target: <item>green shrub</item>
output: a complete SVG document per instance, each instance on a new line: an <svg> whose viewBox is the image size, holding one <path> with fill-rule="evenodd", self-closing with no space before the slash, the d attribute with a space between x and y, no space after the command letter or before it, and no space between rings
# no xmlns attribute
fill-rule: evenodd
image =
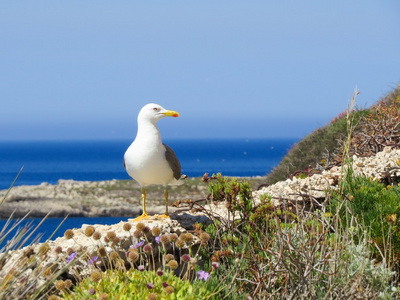
<svg viewBox="0 0 400 300"><path fill-rule="evenodd" d="M203 256L221 264L221 268L238 264L238 268L234 271L233 282L239 292L260 299L268 298L275 299L295 298L300 299L313 299L328 298L332 299L363 298L389 298L398 296L397 281L390 283L395 273L386 262L391 255L383 250L380 262L374 254L375 245L371 243L372 227L362 222L347 222L351 220L360 219L352 209L347 207L348 220L340 218L347 190L322 203L319 211L307 211L302 207L287 203L281 198L281 205L275 206L268 194L261 198L261 203L254 205L248 210L246 205L228 206L231 211L235 208L234 212L242 217L231 222L227 222L216 217L205 230L212 235L213 244ZM226 191L235 181L220 176L218 181L205 181L213 187L209 189L220 196L219 200L226 200ZM395 242L394 233L396 227L392 226L391 230L382 242L382 246L387 248ZM381 190L392 194L389 205L394 204L398 198L396 188L389 188L382 187ZM357 181L352 174L348 172L348 178ZM235 195L241 194L239 188ZM253 201L249 198L243 201ZM391 209L386 213L392 213Z"/></svg>
<svg viewBox="0 0 400 300"><path fill-rule="evenodd" d="M203 178L208 182L208 189L210 193L212 201L221 201L223 200L227 202L227 208L232 212L238 211L241 215L241 217L245 217L252 209L252 198L251 187L249 183L245 181L241 182L237 178L233 177L231 178L223 176L219 173L216 175L212 175L211 177L207 177L207 173Z"/></svg>
<svg viewBox="0 0 400 300"><path fill-rule="evenodd" d="M139 299L152 299L150 294L156 295L156 299L206 299L212 294L207 288L207 282L200 280L196 280L192 283L187 280L183 280L176 276L171 272L140 271L133 269L127 271L117 270L109 270L101 273L100 279L96 278L88 277L79 283L72 291L64 290L60 291L64 299L99 299L101 295L107 295L108 299L118 299L122 300Z"/></svg>
<svg viewBox="0 0 400 300"><path fill-rule="evenodd" d="M382 183L368 178L349 176L345 182L342 191L331 199L329 205L331 210L336 211L342 202L348 200L348 204L341 207L341 216L344 221L350 224L351 222L350 218L356 216L356 221L365 225L370 231L372 241L375 242L378 247L376 255L380 256L379 251L385 252L389 250L391 255L398 261L400 260L400 186L386 186ZM350 216L345 209L350 208L352 213ZM388 250L388 243L392 246Z"/></svg>

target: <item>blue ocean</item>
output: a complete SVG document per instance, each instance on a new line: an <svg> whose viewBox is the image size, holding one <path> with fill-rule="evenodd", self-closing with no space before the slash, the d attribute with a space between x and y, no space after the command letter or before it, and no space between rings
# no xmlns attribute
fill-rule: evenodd
<svg viewBox="0 0 400 300"><path fill-rule="evenodd" d="M89 181L95 181L117 179L130 179L123 167L123 158L125 150L129 147L131 141L125 140L113 140L109 141L54 141L0 142L0 189L8 189L21 167L23 169L15 185L35 185L45 182L55 185L59 179L69 179ZM183 173L191 177L203 176L207 172L211 174L219 172L227 176L263 176L270 172L280 161L297 139L236 139L234 140L168 140L164 141L175 151L180 161Z"/></svg>
<svg viewBox="0 0 400 300"><path fill-rule="evenodd" d="M19 171L23 167L21 174L16 181L15 185L37 185L43 182L54 184L60 179L69 179L89 181L116 180L130 179L123 167L123 154L132 141L126 140L111 140L109 141L24 141L0 142L0 189L8 189L14 180ZM245 177L250 176L263 176L269 173L279 162L297 140L293 138L289 139L264 139L178 140L164 140L174 150L181 163L182 173L192 177L200 177L207 173L221 173L227 176ZM128 218L68 218L54 237L60 237L67 228L79 228L83 224L112 224ZM50 236L63 219L48 219L41 227L39 231L44 235L42 240ZM31 219L32 227L41 220ZM4 224L5 220L0 220L0 229Z"/></svg>

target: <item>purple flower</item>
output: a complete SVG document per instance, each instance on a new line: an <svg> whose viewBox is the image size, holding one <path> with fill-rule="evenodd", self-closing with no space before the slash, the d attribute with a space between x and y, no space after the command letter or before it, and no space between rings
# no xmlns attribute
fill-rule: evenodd
<svg viewBox="0 0 400 300"><path fill-rule="evenodd" d="M200 271L198 271L197 274L199 275L198 279L201 280L207 281L210 276L210 274L202 270Z"/></svg>
<svg viewBox="0 0 400 300"><path fill-rule="evenodd" d="M215 269L219 269L220 265L218 262L212 262L212 267Z"/></svg>
<svg viewBox="0 0 400 300"><path fill-rule="evenodd" d="M152 250L152 246L149 244L148 244L144 246L143 249L146 253L150 253Z"/></svg>
<svg viewBox="0 0 400 300"><path fill-rule="evenodd" d="M149 282L149 284L148 282L146 286L149 290L154 288L154 285L153 284Z"/></svg>
<svg viewBox="0 0 400 300"><path fill-rule="evenodd" d="M91 257L93 258L89 259L88 263L89 265L93 265L93 263L97 261L98 257L99 256L94 256L96 257Z"/></svg>
<svg viewBox="0 0 400 300"><path fill-rule="evenodd" d="M134 249L139 248L144 245L144 241L142 241L136 244L132 247Z"/></svg>
<svg viewBox="0 0 400 300"><path fill-rule="evenodd" d="M144 271L145 268L144 265L139 265L138 268L139 271Z"/></svg>
<svg viewBox="0 0 400 300"><path fill-rule="evenodd" d="M170 285L166 282L163 282L162 285L165 289L168 285L169 286Z"/></svg>
<svg viewBox="0 0 400 300"><path fill-rule="evenodd" d="M160 244L161 234L155 238L156 243L159 244L159 242Z"/></svg>
<svg viewBox="0 0 400 300"><path fill-rule="evenodd" d="M77 252L72 253L69 257L68 256L67 263L69 263L76 258L77 254Z"/></svg>
<svg viewBox="0 0 400 300"><path fill-rule="evenodd" d="M162 276L164 274L162 270L158 270L157 273L158 276Z"/></svg>
<svg viewBox="0 0 400 300"><path fill-rule="evenodd" d="M191 258L190 255L186 254L184 254L181 258L182 261L185 262L190 262Z"/></svg>

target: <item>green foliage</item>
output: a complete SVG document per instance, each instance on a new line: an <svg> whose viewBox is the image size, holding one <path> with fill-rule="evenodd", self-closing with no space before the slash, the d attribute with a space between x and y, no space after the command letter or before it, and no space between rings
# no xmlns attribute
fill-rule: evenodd
<svg viewBox="0 0 400 300"><path fill-rule="evenodd" d="M387 246L387 241L391 241L391 254L395 256L399 261L400 257L400 186L386 186L380 182L368 178L349 176L344 183L343 190L332 198L329 205L333 211L337 210L344 199L348 199L348 206L341 206L341 216L345 222L350 222L349 218L354 216L348 215L346 209L350 207L353 215L357 218L358 222L364 223L366 227L370 229L371 237L382 252Z"/></svg>
<svg viewBox="0 0 400 300"><path fill-rule="evenodd" d="M108 270L102 273L100 281L94 282L90 276L80 282L72 291L65 290L62 293L64 299L98 299L103 293L107 294L108 299L130 300L131 299L146 299L150 293L155 293L159 299L206 299L212 294L207 288L207 283L196 279L192 284L187 280L183 280L176 276L170 272L165 272L160 275L153 271L140 271L133 269L127 271L115 270ZM172 289L173 293L169 293Z"/></svg>
<svg viewBox="0 0 400 300"><path fill-rule="evenodd" d="M331 281L329 284L323 281L316 284L316 299L322 299L330 292L331 288L339 295L344 295L336 299L344 299L346 295L351 292L366 298L369 296L374 298L383 299L393 299L398 291L398 289L390 285L389 283L395 273L382 263L377 264L375 259L371 258L371 248L368 243L365 236L357 242L353 240L341 241L346 242L340 252L342 257L337 260L335 264L330 265L330 270L328 267L327 272L336 273L336 276L322 276Z"/></svg>
<svg viewBox="0 0 400 300"><path fill-rule="evenodd" d="M397 288L389 283L395 273L384 263L377 263L374 246L370 241L371 227L361 222L357 223L347 222L359 218L352 209L347 207L349 221L340 218L346 193L339 193L335 199L329 198L318 211L306 211L298 206L276 205L268 195L261 196L261 202L247 210L247 205L228 206L231 212L233 206L241 218L227 223L217 218L205 230L212 235L214 247L206 248L211 253L203 255L220 264L223 269L238 263L235 276L242 279L236 282L240 293L247 294L257 298L274 298L318 299L326 297L334 299L344 299L352 295L361 298L390 298L398 293ZM205 180L211 186L210 191L220 196L218 200L223 201L232 183L230 179L220 176L218 181ZM380 190L385 193L382 197L389 197L388 205L392 207L398 200L397 187L387 189L381 185ZM393 223L391 229L381 245L388 249L398 242L394 235L396 228ZM373 203L390 216L392 209L384 210L381 204ZM348 178L356 181L360 180L349 171ZM353 187L358 191L365 189L361 184ZM240 193L240 189L235 189L236 198ZM365 207L360 207L359 211L367 212ZM386 228L376 228L382 232ZM253 200L248 197L244 202ZM382 254L389 259L388 253ZM371 202L377 201L372 197Z"/></svg>
<svg viewBox="0 0 400 300"><path fill-rule="evenodd" d="M247 230L251 238L259 238L265 235L265 233L271 234L277 231L279 226L283 226L282 225L281 221L284 221L283 224L289 224L297 219L297 215L285 209L278 208L271 202L271 197L262 197L262 200L260 204L256 206L250 214L248 222L246 225ZM255 227L259 230L254 230ZM279 220L279 222L276 221Z"/></svg>
<svg viewBox="0 0 400 300"><path fill-rule="evenodd" d="M252 210L252 200L251 187L248 182L239 182L237 178L233 178L225 177L219 173L216 175L212 175L209 179L208 177L209 183L208 188L213 201L227 201L228 209L233 212L234 211L238 211L242 213L247 214Z"/></svg>
<svg viewBox="0 0 400 300"><path fill-rule="evenodd" d="M211 238L209 234L204 231L202 224L196 224L193 234L189 232L182 232L179 236L174 233L163 232L164 228L156 227L150 228L143 222L137 222L133 227L131 223L125 223L123 227L125 231L133 232L135 243L126 248L117 242L119 236L113 231L108 232L104 243L97 243L99 258L95 260L101 265L95 267L91 264L86 271L86 276L76 275L77 279L76 287L71 290L63 288L63 284L55 284L56 291L53 296L61 295L66 299L89 299L93 296L98 299L108 298L109 299L157 299L196 299L219 299L217 295L221 295L235 291L235 287L227 289L226 280L221 280L226 274L217 274L219 271L210 266L207 251ZM96 244L95 230L86 228L85 233ZM107 270L100 273L100 266ZM112 251L107 252L106 247ZM204 270L204 266L209 268Z"/></svg>

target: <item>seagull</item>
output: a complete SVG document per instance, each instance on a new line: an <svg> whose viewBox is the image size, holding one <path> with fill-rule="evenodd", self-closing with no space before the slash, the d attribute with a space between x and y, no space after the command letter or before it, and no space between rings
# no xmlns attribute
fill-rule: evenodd
<svg viewBox="0 0 400 300"><path fill-rule="evenodd" d="M164 214L159 217L169 217L168 212L168 185L178 185L183 183L182 180L188 176L181 174L181 165L174 151L168 146L162 142L161 135L156 124L159 120L167 116L174 117L179 117L179 113L175 111L167 110L158 104L150 103L144 106L140 111L137 118L138 128L136 138L126 151L124 157L124 167L129 175L141 185L143 206L143 214L139 217L135 218L134 221L138 221L142 219L150 218L146 211L146 192L145 188L149 185L156 184L165 186L165 193L164 193L166 209Z"/></svg>

